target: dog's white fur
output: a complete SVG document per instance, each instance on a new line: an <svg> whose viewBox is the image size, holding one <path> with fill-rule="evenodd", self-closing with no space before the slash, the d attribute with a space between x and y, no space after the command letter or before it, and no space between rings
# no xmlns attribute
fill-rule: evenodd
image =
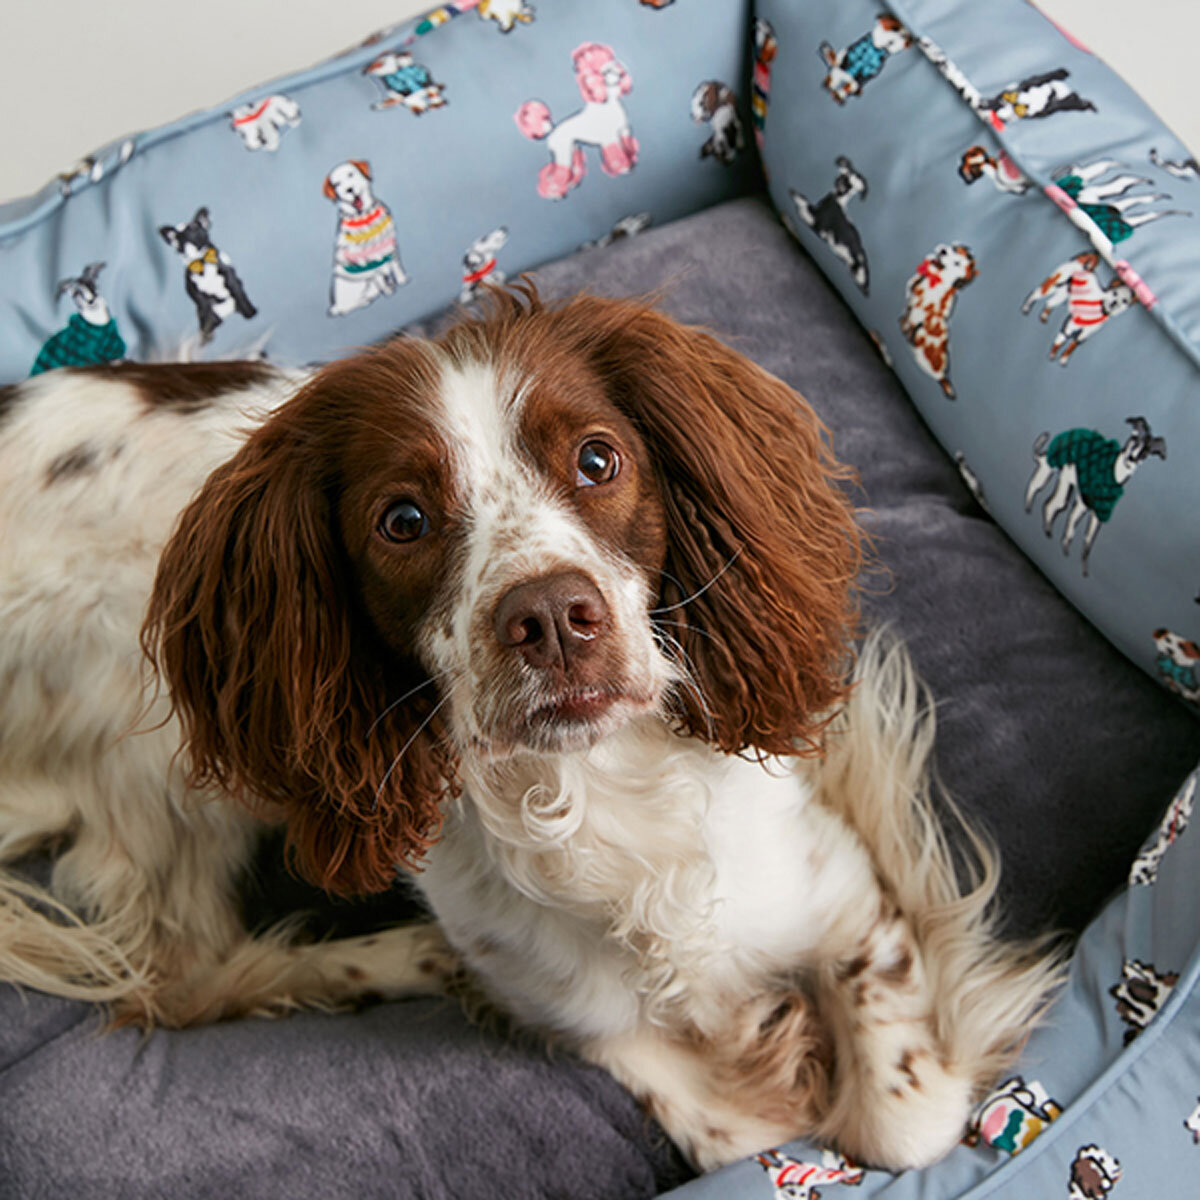
<svg viewBox="0 0 1200 1200"><path fill-rule="evenodd" d="M675 734L658 714L679 669L651 633L646 582L631 562L599 545L561 497L511 452L524 386L487 363L442 359L432 417L472 520L457 603L447 628L428 632L424 651L445 675L449 725L464 753L462 795L450 802L443 832L416 878L440 925L396 928L373 937L295 947L282 932L253 938L239 926L231 890L260 826L242 809L186 789L176 759L181 730L160 695L147 703L138 634L160 550L184 504L261 419L305 380L288 371L190 413L152 408L126 383L64 372L24 384L0 427L0 679L0 862L68 834L47 895L10 873L0 875L0 978L68 995L112 1002L136 1017L153 990L152 1016L179 1023L303 1004L334 1005L365 989L396 996L439 989L455 962L443 934L491 998L521 1021L552 1033L633 1089L696 1163L706 1169L789 1138L804 1123L854 1157L895 1169L926 1164L950 1149L1057 977L1051 960L997 942L985 912L998 868L982 843L977 887L964 896L931 805L927 765L934 725L903 651L874 637L861 655L855 689L821 759L748 761ZM601 733L536 753L498 737L481 624L507 586L567 566L590 573L611 606L628 699L607 711ZM837 1094L818 1110L803 1079L815 1004L831 1027Z"/></svg>

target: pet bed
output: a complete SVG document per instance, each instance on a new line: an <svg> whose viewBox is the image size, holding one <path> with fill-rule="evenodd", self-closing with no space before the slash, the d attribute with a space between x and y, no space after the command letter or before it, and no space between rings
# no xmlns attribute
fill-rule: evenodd
<svg viewBox="0 0 1200 1200"><path fill-rule="evenodd" d="M990 517L916 412L861 325L788 234L764 194L753 194L748 143L781 112L763 27L755 43L743 9L735 58L756 53L739 176L728 175L688 118L662 136L688 139L688 169L711 171L698 212L686 199L650 230L578 252L537 272L543 293L563 296L583 286L617 296L665 288L664 307L680 319L702 323L806 395L831 427L837 453L860 471L864 516L882 568L867 579L867 619L890 622L906 640L939 705L939 771L948 789L999 843L1005 867L1000 896L1012 932L1086 928L1068 994L1025 1054L1014 1082L981 1115L977 1140L927 1172L896 1178L823 1159L817 1147L790 1144L697 1181L633 1100L602 1073L468 1022L451 1001L419 1001L144 1036L128 1029L99 1037L94 1012L77 1004L0 988L0 1196L152 1197L651 1196L681 1185L699 1195L855 1194L1104 1195L1120 1177L1149 1194L1192 1172L1200 1024L1194 988L1195 843L1185 832L1189 771L1200 757L1200 726L1183 704L1104 640ZM111 186L153 166L152 147L133 156L68 200L49 195L0 230L0 253L30 253L28 238L64 222L81 237L73 258L24 265L25 279L82 278L82 266L106 256L98 293L112 279L112 312L131 356L153 357L187 329L190 311L153 323L116 254L75 230L72 206L92 195L124 251L164 256L149 272L176 300L172 250L154 229L136 235ZM540 160L522 162L528 221L569 221L557 243L523 248L513 270L607 236L640 207L616 189L642 171L586 179L554 204L538 193ZM357 927L412 914L401 890L364 908L324 904L265 858L246 895L252 921L311 907L316 928ZM382 292L357 314L378 324L347 332L328 314L336 250L326 227L317 304L327 352L403 323L421 333L458 285L431 292L429 309L403 308ZM4 360L9 379L28 373L55 324L46 311L36 318L7 286ZM546 5L502 41L554 29L558 59L590 37L588 6ZM435 35L495 39L498 31L466 6ZM358 86L379 45L322 78ZM636 86L652 56L640 41L619 50ZM681 20L685 5L636 12L638 21ZM279 149L237 152L283 155L305 126L285 127ZM773 194L790 186L767 152ZM1129 876L1136 857L1140 880L1097 912ZM283 330L267 348L281 359L292 335ZM462 254L456 230L441 255ZM596 209L569 208L594 193ZM418 35L401 29L384 46Z"/></svg>

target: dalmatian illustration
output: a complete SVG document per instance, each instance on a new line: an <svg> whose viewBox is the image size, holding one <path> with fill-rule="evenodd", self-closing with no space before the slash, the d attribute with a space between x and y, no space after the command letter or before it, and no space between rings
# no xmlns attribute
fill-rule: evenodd
<svg viewBox="0 0 1200 1200"><path fill-rule="evenodd" d="M241 138L245 148L250 151L259 150L276 151L280 144L282 134L300 123L301 113L297 102L282 94L272 94L261 100L237 107L230 114L231 127Z"/></svg>
<svg viewBox="0 0 1200 1200"><path fill-rule="evenodd" d="M468 304L475 300L481 287L488 283L502 284L506 277L505 273L497 268L497 255L509 238L506 227L500 227L474 241L464 255L462 282L459 298L460 304Z"/></svg>
<svg viewBox="0 0 1200 1200"><path fill-rule="evenodd" d="M859 232L847 215L847 206L857 196L864 200L868 193L868 182L845 155L836 159L837 172L832 190L814 204L798 191L791 189L790 195L797 214L802 221L833 250L834 254L849 267L852 278L865 295L869 293L869 269L866 255Z"/></svg>
<svg viewBox="0 0 1200 1200"><path fill-rule="evenodd" d="M967 149L963 155L958 169L960 177L969 185L986 176L1000 192L1007 194L1022 195L1032 186L1031 180L1026 176L1006 153L1002 151L996 156L990 155L983 145L976 144Z"/></svg>
<svg viewBox="0 0 1200 1200"><path fill-rule="evenodd" d="M1127 1047L1141 1031L1146 1028L1168 999L1179 977L1176 972L1158 973L1153 966L1135 959L1123 961L1122 979L1108 991L1114 997L1118 1014L1127 1026L1124 1036L1124 1043Z"/></svg>
<svg viewBox="0 0 1200 1200"><path fill-rule="evenodd" d="M990 513L990 508L981 482L976 474L967 462L963 451L959 449L954 456L961 478L975 501L984 512Z"/></svg>
<svg viewBox="0 0 1200 1200"><path fill-rule="evenodd" d="M1153 436L1148 423L1142 416L1126 418L1133 430L1123 445L1092 429L1075 428L1064 431L1051 439L1049 432L1043 432L1034 443L1033 450L1036 466L1025 493L1025 511L1030 512L1038 492L1053 481L1053 489L1043 508L1043 528L1047 537L1052 536L1054 522L1075 496L1061 540L1064 555L1069 554L1071 543L1083 518L1088 517L1081 559L1082 573L1087 577L1089 556L1101 526L1109 520L1130 478L1139 465L1153 455L1166 460L1166 444L1163 438Z"/></svg>
<svg viewBox="0 0 1200 1200"><path fill-rule="evenodd" d="M723 165L730 166L744 147L743 130L736 106L736 96L726 84L716 80L709 80L698 85L691 98L691 117L696 124L709 123L712 132L700 149L700 158L712 157Z"/></svg>
<svg viewBox="0 0 1200 1200"><path fill-rule="evenodd" d="M399 258L395 223L387 206L374 197L370 163L364 160L348 160L335 166L324 179L323 194L337 205L338 213L329 315L341 316L366 306L382 295L390 295L409 281Z"/></svg>
<svg viewBox="0 0 1200 1200"><path fill-rule="evenodd" d="M493 21L501 33L510 34L518 24L531 24L535 17L535 8L521 0L479 0L477 12L481 19Z"/></svg>
<svg viewBox="0 0 1200 1200"><path fill-rule="evenodd" d="M778 1150L769 1150L756 1156L756 1160L766 1171L779 1200L819 1200L821 1193L816 1190L818 1186L837 1183L857 1186L863 1179L864 1171L844 1157L830 1151L823 1151L821 1164L800 1161L784 1154Z"/></svg>
<svg viewBox="0 0 1200 1200"><path fill-rule="evenodd" d="M1130 194L1134 188L1153 184L1152 180L1128 172L1124 164L1112 159L1102 159L1085 165L1072 164L1055 172L1055 190L1048 189L1052 198L1069 213L1075 208L1085 214L1110 242L1117 244L1132 236L1139 226L1169 216L1191 216L1184 210L1170 209L1133 213L1132 208L1171 199L1169 193ZM1101 178L1114 171L1118 174L1108 179Z"/></svg>
<svg viewBox="0 0 1200 1200"><path fill-rule="evenodd" d="M159 235L184 261L185 291L196 308L202 342L208 342L225 319L236 313L249 321L257 313L228 255L218 249L210 239L211 220L207 207L200 207L189 222L159 227Z"/></svg>
<svg viewBox="0 0 1200 1200"><path fill-rule="evenodd" d="M1061 1115L1062 1107L1051 1098L1044 1087L1036 1080L1026 1081L1018 1074L1006 1080L979 1105L970 1121L967 1140L970 1145L979 1141L1014 1156L1029 1145L1047 1126Z"/></svg>
<svg viewBox="0 0 1200 1200"><path fill-rule="evenodd" d="M1042 119L1059 112L1074 111L1096 111L1095 105L1075 92L1067 82L1070 72L1065 67L1032 76L1009 85L993 97L981 99L979 109L997 130L1017 120Z"/></svg>
<svg viewBox="0 0 1200 1200"><path fill-rule="evenodd" d="M1159 867L1168 848L1185 832L1194 807L1197 785L1197 776L1193 774L1170 803L1157 831L1154 842L1139 854L1132 865L1129 881L1131 886L1149 886L1156 882Z"/></svg>
<svg viewBox="0 0 1200 1200"><path fill-rule="evenodd" d="M525 101L515 115L517 126L527 138L546 141L552 160L539 171L537 190L543 198L560 199L581 182L586 172L583 145L599 147L602 171L611 176L621 176L632 171L637 162L639 147L635 139L621 98L632 90L632 78L609 46L590 42L579 45L572 54L572 63L585 107L556 123L552 121L549 108L540 100Z"/></svg>
<svg viewBox="0 0 1200 1200"><path fill-rule="evenodd" d="M1159 154L1156 148L1151 148L1148 155L1149 161L1155 166L1166 171L1177 178L1188 180L1200 179L1200 164L1195 157L1190 156L1182 159L1171 159Z"/></svg>
<svg viewBox="0 0 1200 1200"><path fill-rule="evenodd" d="M1161 680L1167 688L1193 703L1200 703L1200 645L1190 640L1185 639L1165 628L1159 628L1153 635L1158 655L1156 662Z"/></svg>
<svg viewBox="0 0 1200 1200"><path fill-rule="evenodd" d="M1200 1098L1198 1098L1197 1106L1183 1123L1185 1128L1193 1135L1193 1144L1200 1145Z"/></svg>
<svg viewBox="0 0 1200 1200"><path fill-rule="evenodd" d="M652 225L652 215L646 211L635 214L630 214L621 218L612 226L611 230L595 240L586 241L579 246L579 250L586 250L603 248L617 241L636 236Z"/></svg>
<svg viewBox="0 0 1200 1200"><path fill-rule="evenodd" d="M956 394L949 377L949 321L959 292L978 276L975 260L969 249L962 245L939 244L920 264L906 285L905 310L900 319L901 332L911 345L918 366L937 381L948 399L955 400Z"/></svg>
<svg viewBox="0 0 1200 1200"><path fill-rule="evenodd" d="M838 104L844 104L848 98L861 94L866 84L879 75L890 57L908 48L912 43L912 36L896 17L889 14L880 14L876 19L870 31L842 50L836 50L828 41L820 44L819 53L828 70L821 84Z"/></svg>
<svg viewBox="0 0 1200 1200"><path fill-rule="evenodd" d="M418 116L428 111L446 106L447 102L443 94L444 84L434 81L429 69L416 61L407 49L385 51L362 69L364 74L376 79L384 90L384 97L373 104L372 109L377 111L397 107L403 107Z"/></svg>
<svg viewBox="0 0 1200 1200"><path fill-rule="evenodd" d="M1119 1161L1101 1147L1093 1144L1080 1147L1071 1165L1069 1181L1069 1200L1104 1200L1123 1175Z"/></svg>
<svg viewBox="0 0 1200 1200"><path fill-rule="evenodd" d="M64 279L58 283L54 297L60 301L64 294L69 295L76 311L71 315L65 327L54 334L42 345L30 372L31 376L61 367L73 367L93 365L125 359L127 348L105 301L98 291L98 278L106 263L97 262L86 265L80 276Z"/></svg>
<svg viewBox="0 0 1200 1200"><path fill-rule="evenodd" d="M1095 252L1084 252L1061 264L1025 297L1021 310L1026 316L1040 300L1044 305L1038 319L1046 323L1051 311L1066 303L1067 313L1062 326L1052 342L1048 358L1065 367L1077 349L1106 325L1109 320L1128 310L1135 302L1135 294L1128 284L1114 277L1107 285L1101 285L1096 274L1101 257Z"/></svg>
<svg viewBox="0 0 1200 1200"><path fill-rule="evenodd" d="M765 123L770 102L772 64L778 52L778 43L773 27L764 19L756 17L754 25L754 44L755 56L752 71L752 86L751 113L758 149L762 152L765 130Z"/></svg>

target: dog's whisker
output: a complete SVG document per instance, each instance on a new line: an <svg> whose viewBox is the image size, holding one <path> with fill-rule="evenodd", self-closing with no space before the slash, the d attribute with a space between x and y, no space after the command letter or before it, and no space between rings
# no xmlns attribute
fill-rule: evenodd
<svg viewBox="0 0 1200 1200"><path fill-rule="evenodd" d="M366 735L369 738L380 723L401 704L424 689L454 674L455 668L449 668L428 678L405 693L396 700L389 703L385 709L378 715L369 728Z"/></svg>
<svg viewBox="0 0 1200 1200"><path fill-rule="evenodd" d="M650 623L654 626L665 626L667 625L699 635L719 644L719 639L707 631L693 624L685 622L667 621L652 619Z"/></svg>
<svg viewBox="0 0 1200 1200"><path fill-rule="evenodd" d="M418 736L433 719L441 708L451 699L448 694L434 707L409 738L390 764L376 791L373 807L378 808L380 798L393 772Z"/></svg>
<svg viewBox="0 0 1200 1200"><path fill-rule="evenodd" d="M651 616L673 611L690 603L706 592L729 570L740 555L743 548L739 547L730 558L709 581L688 597L674 604L660 608L650 610Z"/></svg>

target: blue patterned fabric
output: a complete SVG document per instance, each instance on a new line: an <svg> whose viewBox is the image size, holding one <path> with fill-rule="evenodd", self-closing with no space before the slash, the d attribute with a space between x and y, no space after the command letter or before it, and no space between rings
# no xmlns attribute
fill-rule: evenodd
<svg viewBox="0 0 1200 1200"><path fill-rule="evenodd" d="M1200 177L1188 152L1120 78L1025 0L895 0L883 6L875 0L757 0L756 17L772 31L771 103L760 132L771 196L787 225L827 274L875 340L941 443L988 498L990 514L1067 597L1132 660L1174 692L1197 665L1191 655L1200 638L1200 473L1194 467L1200 436ZM870 87L848 96L843 77L864 46L882 42L889 50Z"/></svg>
<svg viewBox="0 0 1200 1200"><path fill-rule="evenodd" d="M0 206L0 384L85 357L228 357L259 349L283 365L331 358L441 309L483 282L466 259L486 239L496 281L623 232L663 223L750 190L758 179L752 151L723 160L700 153L712 130L692 113L692 96L701 83L718 80L738 96L740 122L748 121L750 0L695 0L659 8L634 2L602 5L576 0L501 5L455 0L312 69L267 84L206 112L107 147L34 197ZM56 286L96 260L106 264L98 289L113 318L106 345L41 351L72 317L72 298ZM357 225L373 210L380 214L368 229ZM387 246L385 215L395 224Z"/></svg>

